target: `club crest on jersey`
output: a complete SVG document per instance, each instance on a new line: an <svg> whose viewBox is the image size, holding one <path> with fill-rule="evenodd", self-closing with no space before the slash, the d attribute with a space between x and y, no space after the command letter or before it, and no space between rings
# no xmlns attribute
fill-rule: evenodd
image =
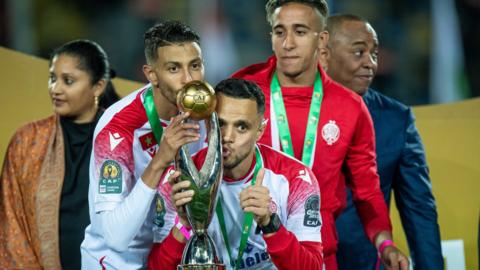
<svg viewBox="0 0 480 270"><path fill-rule="evenodd" d="M152 157L155 155L158 145L153 132L149 132L139 137L139 140L143 150L148 152L148 154Z"/></svg>
<svg viewBox="0 0 480 270"><path fill-rule="evenodd" d="M320 211L319 196L317 195L312 195L306 200L305 205L305 213L303 225L309 227L316 227L321 225L320 216Z"/></svg>
<svg viewBox="0 0 480 270"><path fill-rule="evenodd" d="M166 212L165 205L163 198L161 195L157 194L156 196L156 200L155 215L154 224L159 227L163 227L165 223L164 217Z"/></svg>
<svg viewBox="0 0 480 270"><path fill-rule="evenodd" d="M340 130L338 126L334 120L329 120L329 122L322 127L322 137L326 142L329 145L333 145L338 139L340 135Z"/></svg>
<svg viewBox="0 0 480 270"><path fill-rule="evenodd" d="M121 194L122 190L122 170L120 165L116 161L112 160L106 160L102 165L100 170L99 185L99 194Z"/></svg>

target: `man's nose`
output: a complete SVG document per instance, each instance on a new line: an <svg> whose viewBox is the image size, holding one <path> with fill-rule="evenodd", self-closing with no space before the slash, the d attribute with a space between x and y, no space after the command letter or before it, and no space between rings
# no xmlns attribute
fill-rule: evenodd
<svg viewBox="0 0 480 270"><path fill-rule="evenodd" d="M372 54L366 54L365 58L364 56L364 62L363 60L364 67L371 69L372 69L377 65L377 61L374 55Z"/></svg>
<svg viewBox="0 0 480 270"><path fill-rule="evenodd" d="M191 70L186 69L183 71L182 78L182 83L185 84L193 80L193 77L190 71Z"/></svg>
<svg viewBox="0 0 480 270"><path fill-rule="evenodd" d="M221 130L222 138L222 142L225 143L232 143L234 140L234 133L232 128L224 127L222 127Z"/></svg>
<svg viewBox="0 0 480 270"><path fill-rule="evenodd" d="M295 47L296 43L295 44L295 39L293 31L287 31L285 34L285 36L282 45L284 49L289 50L293 49Z"/></svg>

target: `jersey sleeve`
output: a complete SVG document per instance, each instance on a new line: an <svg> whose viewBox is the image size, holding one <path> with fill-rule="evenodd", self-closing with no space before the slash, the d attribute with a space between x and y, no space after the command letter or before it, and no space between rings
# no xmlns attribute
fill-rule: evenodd
<svg viewBox="0 0 480 270"><path fill-rule="evenodd" d="M386 205L380 187L379 177L377 171L375 148L375 141L373 125L369 112L363 101L361 103L361 111L357 120L355 133L347 151L346 163L347 171L346 169L347 178L351 180L347 183L352 190L353 199L366 232L372 244L376 235L382 231L387 231L391 232L391 225Z"/></svg>
<svg viewBox="0 0 480 270"><path fill-rule="evenodd" d="M299 241L306 241L321 242L320 230L322 221L320 214L320 193L317 181L312 171L309 168L305 167L299 171L290 182L288 199L287 204L287 218L285 226L287 230L293 232Z"/></svg>
<svg viewBox="0 0 480 270"><path fill-rule="evenodd" d="M94 208L96 213L104 211L112 210L128 196L132 189L135 183L134 168L134 162L132 149L131 136L120 130L109 129L108 126L100 131L94 140L92 155L90 166L90 184L93 185L94 193Z"/></svg>
<svg viewBox="0 0 480 270"><path fill-rule="evenodd" d="M174 166L170 166L170 167L166 169L164 174L157 188L157 194L155 200L155 214L153 230L154 238L154 243L160 243L165 240L174 225L174 221L176 216L176 211L172 203L171 198L171 186L168 181L169 176L174 173Z"/></svg>
<svg viewBox="0 0 480 270"><path fill-rule="evenodd" d="M317 181L312 171L308 168L304 167L290 180L289 193L287 204L287 220L277 233L269 237L263 237L267 245L267 250L273 262L278 269L322 269L323 263L321 237L320 230L321 226L320 205L320 193Z"/></svg>

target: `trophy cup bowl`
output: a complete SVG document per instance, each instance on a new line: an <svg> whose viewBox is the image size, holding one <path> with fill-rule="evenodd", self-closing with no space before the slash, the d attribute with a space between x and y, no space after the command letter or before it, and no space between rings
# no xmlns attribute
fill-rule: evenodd
<svg viewBox="0 0 480 270"><path fill-rule="evenodd" d="M184 86L177 94L177 105L182 112L191 111L190 118L194 120L206 119L209 123L207 156L199 172L192 159L187 146L182 146L179 150L175 165L177 170L181 172L180 181L186 180L190 181L190 188L196 191L191 201L185 205L185 210L190 224L193 230L193 234L187 243L183 253L181 263L176 269L183 270L224 270L225 266L218 257L214 242L207 233L208 227L212 219L218 196L218 190L223 173L223 166L222 149L220 131L217 114L215 113L216 99L214 90L208 83L200 81L192 81Z"/></svg>
<svg viewBox="0 0 480 270"><path fill-rule="evenodd" d="M216 107L216 99L214 90L208 83L196 80L198 81L192 81L186 84L177 94L177 105L181 111L186 112L190 112L190 118L194 120L201 120L206 119L210 117L214 111Z"/></svg>

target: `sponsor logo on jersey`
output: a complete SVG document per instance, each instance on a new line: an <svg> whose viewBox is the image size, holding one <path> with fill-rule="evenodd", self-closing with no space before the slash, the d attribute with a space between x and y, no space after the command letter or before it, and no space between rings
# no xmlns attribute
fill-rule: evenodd
<svg viewBox="0 0 480 270"><path fill-rule="evenodd" d="M266 250L262 250L258 248L254 245L249 242L247 242L247 246L245 247L244 254L240 262L239 269L249 269L254 266L257 266L266 262L269 261L270 257Z"/></svg>
<svg viewBox="0 0 480 270"><path fill-rule="evenodd" d="M102 165L100 170L99 185L99 194L121 194L122 190L122 170L120 165L116 161L112 160L106 160Z"/></svg>
<svg viewBox="0 0 480 270"><path fill-rule="evenodd" d="M328 145L333 145L338 139L340 135L340 130L338 126L334 120L329 120L329 122L323 126L322 131L322 136Z"/></svg>
<svg viewBox="0 0 480 270"><path fill-rule="evenodd" d="M306 171L307 170L300 170L296 178L298 178L310 184L312 184L312 182L310 176Z"/></svg>
<svg viewBox="0 0 480 270"><path fill-rule="evenodd" d="M305 205L305 213L303 225L309 227L316 227L321 225L320 216L320 211L319 196L317 195L312 195L306 200Z"/></svg>
<svg viewBox="0 0 480 270"><path fill-rule="evenodd" d="M155 215L154 224L159 227L163 227L165 223L164 217L166 212L165 205L164 201L162 196L157 193L156 196L156 200Z"/></svg>
<svg viewBox="0 0 480 270"><path fill-rule="evenodd" d="M110 150L112 151L125 139L118 134L120 133L114 133L113 135L110 131L109 133L110 143Z"/></svg>

